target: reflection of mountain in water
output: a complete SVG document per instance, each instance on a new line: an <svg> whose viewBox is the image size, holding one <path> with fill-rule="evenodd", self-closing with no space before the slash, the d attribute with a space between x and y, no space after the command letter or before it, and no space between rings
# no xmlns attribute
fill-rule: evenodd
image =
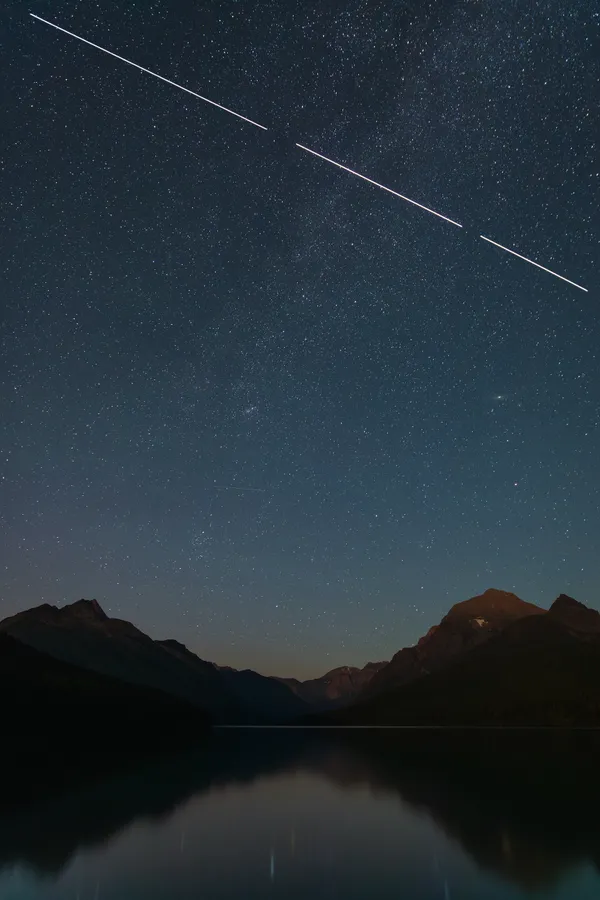
<svg viewBox="0 0 600 900"><path fill-rule="evenodd" d="M425 812L483 868L490 870L526 889L549 887L573 867L592 862L600 871L600 824L596 818L600 800L600 778L595 761L600 745L600 732L454 731L389 733L380 739L372 733L360 733L349 742L357 765L354 774L345 765L343 782L366 781L373 788L397 792L406 804ZM336 781L339 767L335 761L328 769L329 776ZM343 762L348 758L344 747Z"/></svg>
<svg viewBox="0 0 600 900"><path fill-rule="evenodd" d="M208 791L285 772L310 771L343 786L365 784L379 792L396 793L403 802L426 813L480 865L526 888L547 887L574 866L592 862L600 869L600 824L595 820L600 799L600 774L594 771L594 757L600 747L600 732L454 731L339 732L331 734L285 730L220 733L194 752L154 761L139 769L102 778L98 771L95 780L24 808L0 815L0 867L23 863L42 873L57 874L78 850L104 842L137 820L166 818L183 802ZM232 841L245 839L232 833Z"/></svg>
<svg viewBox="0 0 600 900"><path fill-rule="evenodd" d="M76 782L71 789L64 785L64 771L60 772L62 790L57 794L50 785L40 785L41 801L0 812L0 870L20 862L41 873L58 874L76 852L87 847L101 845L136 821L165 819L190 798L227 785L253 781L261 775L279 770L289 758L278 743L243 741L243 750L240 740L214 737L196 749L172 756L164 756L136 764L129 758L123 761L123 769L117 773L114 759L110 758L110 770L105 770L103 758L88 758L88 776L85 783L78 768ZM29 772L13 772L11 777L27 784ZM54 772L49 772L49 780L54 779Z"/></svg>

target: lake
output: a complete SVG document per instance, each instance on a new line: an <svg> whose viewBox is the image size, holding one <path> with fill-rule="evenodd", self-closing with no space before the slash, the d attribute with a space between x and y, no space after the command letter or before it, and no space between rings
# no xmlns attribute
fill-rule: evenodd
<svg viewBox="0 0 600 900"><path fill-rule="evenodd" d="M0 809L0 900L224 900L261 898L454 900L512 900L529 897L559 900L596 900L600 897L599 732L404 730L221 729L196 748L142 762L124 761L104 772L101 756L89 759L89 770L76 786L66 778L58 789L51 778L25 802ZM28 772L2 772L15 784L30 784Z"/></svg>

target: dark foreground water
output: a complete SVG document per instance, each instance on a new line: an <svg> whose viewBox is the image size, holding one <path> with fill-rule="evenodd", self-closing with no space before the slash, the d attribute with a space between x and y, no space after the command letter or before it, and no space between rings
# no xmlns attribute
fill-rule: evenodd
<svg viewBox="0 0 600 900"><path fill-rule="evenodd" d="M232 730L217 733L198 749L144 763L128 763L102 775L102 762L90 759L90 772L77 788L67 782L58 791L49 778L31 800L0 809L0 900L158 900L258 898L350 898L430 900L545 898L588 900L600 898L600 740L597 733L559 734L547 732L348 731ZM14 785L31 783L26 772L1 773Z"/></svg>

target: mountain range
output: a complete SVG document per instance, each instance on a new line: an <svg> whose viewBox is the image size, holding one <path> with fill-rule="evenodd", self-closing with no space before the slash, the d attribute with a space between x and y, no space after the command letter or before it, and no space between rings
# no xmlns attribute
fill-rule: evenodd
<svg viewBox="0 0 600 900"><path fill-rule="evenodd" d="M20 763L27 757L43 758L45 764L66 753L82 760L99 748L118 748L121 755L151 746L155 749L174 746L205 734L212 723L206 713L188 702L156 688L134 684L74 665L41 652L6 633L0 633L0 721L2 725L2 756L6 769L12 769L6 762L7 756L14 756Z"/></svg>
<svg viewBox="0 0 600 900"><path fill-rule="evenodd" d="M25 668L25 647L37 651L37 665L41 669L41 660L59 661L81 672L81 684L90 672L124 683L154 690L207 713L214 722L222 724L265 724L289 722L309 712L331 709L354 698L382 663L370 664L363 669L343 667L331 671L321 678L306 682L264 676L250 670L241 671L202 660L177 640L154 640L127 621L107 616L96 600L80 600L60 608L46 603L0 621L0 637L11 637L14 647L21 646Z"/></svg>
<svg viewBox="0 0 600 900"><path fill-rule="evenodd" d="M313 710L324 710L346 705L361 695L380 670L389 664L386 662L369 662L362 669L350 666L344 666L335 668L319 678L307 680L302 682L292 678L278 678L277 680L286 685Z"/></svg>
<svg viewBox="0 0 600 900"><path fill-rule="evenodd" d="M113 702L126 720L130 709L139 706L141 719L147 722L152 704L163 721L228 724L429 725L600 725L600 614L562 593L548 611L526 602L511 593L492 589L456 605L413 646L399 650L389 662L369 663L361 669L345 665L309 681L264 676L250 670L241 671L202 660L176 640L154 640L127 621L109 617L95 600L81 600L61 608L45 604L19 613L0 622L0 668L4 678L4 721L17 723L21 701L31 710L53 710L64 717L79 704L98 722L109 724L108 710Z"/></svg>
<svg viewBox="0 0 600 900"><path fill-rule="evenodd" d="M486 642L492 637L500 633L509 624L525 617L540 615L546 612L539 607L523 601L514 594L498 590L490 589L480 595L454 605L438 625L433 626L414 646L402 649L395 654L390 662L377 673L365 689L365 696L372 696L408 683L443 667L456 657Z"/></svg>
<svg viewBox="0 0 600 900"><path fill-rule="evenodd" d="M547 611L525 603L512 594L490 590L482 595L454 606L437 627L430 630L415 647L400 651L387 666L380 670L354 704L314 721L319 724L350 725L549 726L600 726L600 614L562 593Z"/></svg>

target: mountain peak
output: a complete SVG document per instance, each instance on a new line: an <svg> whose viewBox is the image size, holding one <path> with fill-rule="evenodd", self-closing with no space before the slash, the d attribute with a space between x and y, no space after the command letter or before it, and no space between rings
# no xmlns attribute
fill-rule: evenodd
<svg viewBox="0 0 600 900"><path fill-rule="evenodd" d="M78 617L87 619L106 620L108 617L96 599L88 600L83 598L62 608L60 612L74 615Z"/></svg>
<svg viewBox="0 0 600 900"><path fill-rule="evenodd" d="M188 652L187 648L184 644L179 641L175 639L164 639L156 642L156 643L168 648L174 649L180 651L184 651Z"/></svg>
<svg viewBox="0 0 600 900"><path fill-rule="evenodd" d="M550 608L547 615L573 631L592 633L600 633L600 613L565 594L560 594Z"/></svg>
<svg viewBox="0 0 600 900"><path fill-rule="evenodd" d="M416 644L399 650L389 663L376 672L364 691L365 696L372 696L377 693L400 686L442 667L454 658L482 643L500 632L510 624L521 619L544 614L545 610L522 600L515 594L489 587L484 593L454 604L438 625L432 626Z"/></svg>
<svg viewBox="0 0 600 900"><path fill-rule="evenodd" d="M577 609L587 609L585 605L568 595L561 593L553 603L550 609L562 609L566 608Z"/></svg>
<svg viewBox="0 0 600 900"><path fill-rule="evenodd" d="M445 620L460 619L509 620L529 615L542 614L544 610L521 599L513 593L493 588L489 588L481 594L455 604L446 615Z"/></svg>

